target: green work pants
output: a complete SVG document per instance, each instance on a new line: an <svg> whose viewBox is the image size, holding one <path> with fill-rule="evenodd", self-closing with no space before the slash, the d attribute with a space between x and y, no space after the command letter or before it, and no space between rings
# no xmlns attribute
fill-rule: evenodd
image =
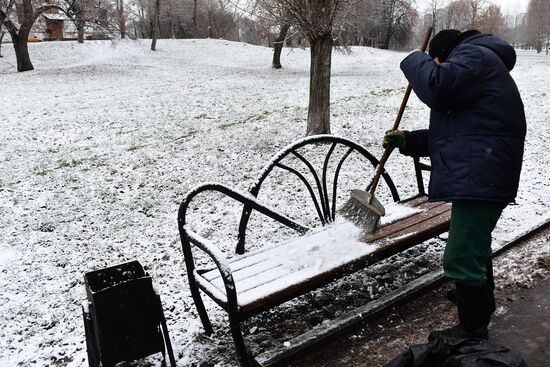
<svg viewBox="0 0 550 367"><path fill-rule="evenodd" d="M503 210L508 204L504 203L466 200L457 200L452 202L451 221L448 239L443 258L445 276L453 280L470 285L483 285L487 282L486 261L492 256L491 241L491 234Z"/></svg>

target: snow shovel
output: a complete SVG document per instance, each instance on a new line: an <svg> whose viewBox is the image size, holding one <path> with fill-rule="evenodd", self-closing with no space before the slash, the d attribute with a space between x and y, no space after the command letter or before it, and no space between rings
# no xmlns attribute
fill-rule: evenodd
<svg viewBox="0 0 550 367"><path fill-rule="evenodd" d="M385 210L381 203L376 198L374 195L376 189L385 164L393 150L393 147L387 147L381 158L368 192L363 190L357 189L352 190L350 199L345 203L339 211L341 215L352 222L359 227L365 230L366 233L371 233L375 231L378 225L380 217L385 215ZM398 128L412 90L411 86L409 83L404 96L398 114L391 130L397 130ZM424 36L420 49L423 53L426 50L433 28L429 27Z"/></svg>

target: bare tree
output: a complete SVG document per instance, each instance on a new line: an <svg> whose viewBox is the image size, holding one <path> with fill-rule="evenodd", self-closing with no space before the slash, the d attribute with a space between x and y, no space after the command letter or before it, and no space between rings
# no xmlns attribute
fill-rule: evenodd
<svg viewBox="0 0 550 367"><path fill-rule="evenodd" d="M449 2L447 6L442 6L444 0L432 0L431 5L430 14L435 27L442 30L442 28L463 30L475 28L485 33L491 33L508 39L512 38L512 31L508 26L505 18L502 13L500 6L492 4L485 0L456 0Z"/></svg>
<svg viewBox="0 0 550 367"><path fill-rule="evenodd" d="M216 24L217 28L216 32L219 36L217 37L226 38L231 31L236 30L237 32L237 39L239 38L238 33L238 25L243 17L245 13L241 11L236 7L233 6L232 0L218 0L217 13L217 20Z"/></svg>
<svg viewBox="0 0 550 367"><path fill-rule="evenodd" d="M170 10L169 19L169 25L170 37L171 39L175 39L176 38L175 33L175 13L174 9L175 7L174 0L169 0L169 6Z"/></svg>
<svg viewBox="0 0 550 367"><path fill-rule="evenodd" d="M273 47L272 68L274 69L278 69L282 68L281 59L282 50L287 39L288 32L291 28L290 18L281 13L277 13L277 11L284 11L284 6L277 6L272 0L258 0L253 8L257 11L256 18L261 19L266 30L265 34L268 45ZM272 30L278 28L279 34L272 42Z"/></svg>
<svg viewBox="0 0 550 367"><path fill-rule="evenodd" d="M500 6L496 5L489 5L483 12L479 18L477 22L477 29L482 32L486 33L490 33L495 35L502 36L506 30L506 22L502 14Z"/></svg>
<svg viewBox="0 0 550 367"><path fill-rule="evenodd" d="M288 31L290 28L290 24L281 24L279 34L274 43L274 51L272 63L272 68L277 69L282 68L280 58L282 50Z"/></svg>
<svg viewBox="0 0 550 367"><path fill-rule="evenodd" d="M1 51L2 43L5 33L4 28L2 24L0 24L0 58L3 58Z"/></svg>
<svg viewBox="0 0 550 367"><path fill-rule="evenodd" d="M477 25L477 21L479 17L483 7L485 6L486 0L468 0L468 2L470 13L471 22L470 27L472 28L476 28L478 24Z"/></svg>
<svg viewBox="0 0 550 367"><path fill-rule="evenodd" d="M410 41L413 35L412 30L418 21L418 14L413 5L414 4L412 0L400 0L398 4L396 15L392 28L392 33L388 40L388 47L392 47L396 49L402 48L405 45Z"/></svg>
<svg viewBox="0 0 550 367"><path fill-rule="evenodd" d="M120 36L123 40L124 39L126 35L126 16L125 11L124 0L116 0L116 12L118 27L120 32Z"/></svg>
<svg viewBox="0 0 550 367"><path fill-rule="evenodd" d="M286 19L281 20L296 27L306 36L310 46L311 59L310 64L310 80L308 116L306 134L309 135L330 133L330 89L331 61L333 41L333 26L336 18L343 5L344 0L319 0L315 1L305 0L267 0L262 4L265 9L275 17L284 14Z"/></svg>
<svg viewBox="0 0 550 367"><path fill-rule="evenodd" d="M381 20L381 14L379 0L358 0L353 6L347 7L347 12L346 16L341 18L342 22L340 28L346 30L339 33L343 43L355 45L378 47L378 35L380 34Z"/></svg>
<svg viewBox="0 0 550 367"><path fill-rule="evenodd" d="M193 24L193 34L195 38L197 34L197 27L198 29L197 22L197 16L198 0L193 0L193 18L192 16Z"/></svg>
<svg viewBox="0 0 550 367"><path fill-rule="evenodd" d="M433 34L437 34L438 31L444 28L444 27L440 25L441 21L441 17L440 14L445 0L431 0L430 4L430 8L432 20L431 22L433 29Z"/></svg>
<svg viewBox="0 0 550 367"><path fill-rule="evenodd" d="M192 29L189 33L195 38L207 37L208 38L221 38L233 40L239 40L238 24L244 15L244 12L238 12L236 7L232 3L233 0L202 0L200 1L193 1L192 8Z"/></svg>
<svg viewBox="0 0 550 367"><path fill-rule="evenodd" d="M390 45L390 42L399 28L402 22L405 21L413 9L413 0L387 0L386 2L382 2L381 5L383 6L382 11L384 28L382 29L384 36L383 41L380 48L384 49L388 49Z"/></svg>
<svg viewBox="0 0 550 367"><path fill-rule="evenodd" d="M83 0L76 0L73 5L75 17L75 26L77 30L77 43L84 43L84 34L86 22L85 11L85 4Z"/></svg>
<svg viewBox="0 0 550 367"><path fill-rule="evenodd" d="M14 0L8 0L0 3L0 22L7 30L10 34L13 44L16 56L17 64L17 69L19 72L33 70L34 66L32 64L28 50L28 38L31 30L37 18L42 14L51 9L57 9L65 13L70 17L73 17L70 12L72 8L72 4L68 3L62 4L53 3L42 5L38 5L34 0L23 0L19 3Z"/></svg>
<svg viewBox="0 0 550 367"><path fill-rule="evenodd" d="M330 89L331 61L333 41L332 36L332 27L341 5L340 0L302 1L298 2L299 7L295 7L292 1L284 0L278 0L290 5L287 10L298 10L291 14L299 26L306 34L311 47L310 78L308 117L306 135L325 134L330 133Z"/></svg>
<svg viewBox="0 0 550 367"><path fill-rule="evenodd" d="M530 0L528 11L528 25L527 30L530 43L534 46L538 53L542 52L543 45L546 44L547 50L550 42L550 2L547 0Z"/></svg>
<svg viewBox="0 0 550 367"><path fill-rule="evenodd" d="M150 9L151 23L151 40L152 38L151 46L151 50L154 51L156 50L157 36L157 31L159 20L159 16L160 0L151 0L150 3L150 7L153 9Z"/></svg>
<svg viewBox="0 0 550 367"><path fill-rule="evenodd" d="M418 14L414 6L414 0L355 0L352 6L345 7L346 13L339 17L337 27L339 28L338 35L338 45L358 45L378 47L384 49L404 47L414 35L414 29L418 20Z"/></svg>

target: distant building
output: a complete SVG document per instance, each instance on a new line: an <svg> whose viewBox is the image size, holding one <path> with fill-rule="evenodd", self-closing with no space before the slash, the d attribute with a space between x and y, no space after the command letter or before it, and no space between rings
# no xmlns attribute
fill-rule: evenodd
<svg viewBox="0 0 550 367"><path fill-rule="evenodd" d="M29 35L29 41L34 40L66 40L77 39L78 33L76 26L72 19L68 17L65 13L58 9L51 9L38 16L33 26ZM107 14L106 10L98 9L94 23L87 22L84 32L85 39L103 39L108 38L104 26L107 20ZM4 42L10 42L11 38L9 32L5 32Z"/></svg>
<svg viewBox="0 0 550 367"><path fill-rule="evenodd" d="M522 26L526 26L527 24L527 13L523 13L516 15L515 23L514 27Z"/></svg>
<svg viewBox="0 0 550 367"><path fill-rule="evenodd" d="M73 22L63 13L56 9L52 9L38 17L31 31L31 34L39 38L46 39L54 39L77 38L77 31Z"/></svg>

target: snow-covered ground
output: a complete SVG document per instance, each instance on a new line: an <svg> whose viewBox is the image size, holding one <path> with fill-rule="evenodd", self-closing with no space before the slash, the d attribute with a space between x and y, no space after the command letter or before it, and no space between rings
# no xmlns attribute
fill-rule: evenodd
<svg viewBox="0 0 550 367"><path fill-rule="evenodd" d="M56 365L81 366L87 364L80 306L84 298L83 273L137 258L146 267L160 290L179 366L197 363L234 365L235 359L224 313L208 299L207 305L217 332L211 339L204 337L188 289L176 225L177 207L188 190L203 181L219 181L245 191L268 159L284 146L304 136L307 105L309 58L308 50L283 50L283 70L270 69L271 49L217 40L160 40L158 52L149 51L147 42L88 42L82 45L71 42L55 42L29 45L35 71L17 74L12 47L4 44L0 70L0 366ZM381 156L380 138L393 122L406 85L397 65L407 54L355 47L350 55L334 52L332 88L332 133L360 142L376 156ZM513 74L522 94L529 124L523 173L517 204L506 209L494 236L502 241L548 217L550 204L550 97L550 58L527 51L518 51L518 62ZM239 208L215 197L211 209L204 200L199 204L197 228L205 237L212 230L234 234ZM415 186L411 160L394 154L386 166L403 196L414 194ZM413 96L401 125L405 130L426 127L429 111ZM253 238L278 236L278 230L253 221ZM275 325L286 316L270 314L265 325ZM252 320L262 330L261 318Z"/></svg>

